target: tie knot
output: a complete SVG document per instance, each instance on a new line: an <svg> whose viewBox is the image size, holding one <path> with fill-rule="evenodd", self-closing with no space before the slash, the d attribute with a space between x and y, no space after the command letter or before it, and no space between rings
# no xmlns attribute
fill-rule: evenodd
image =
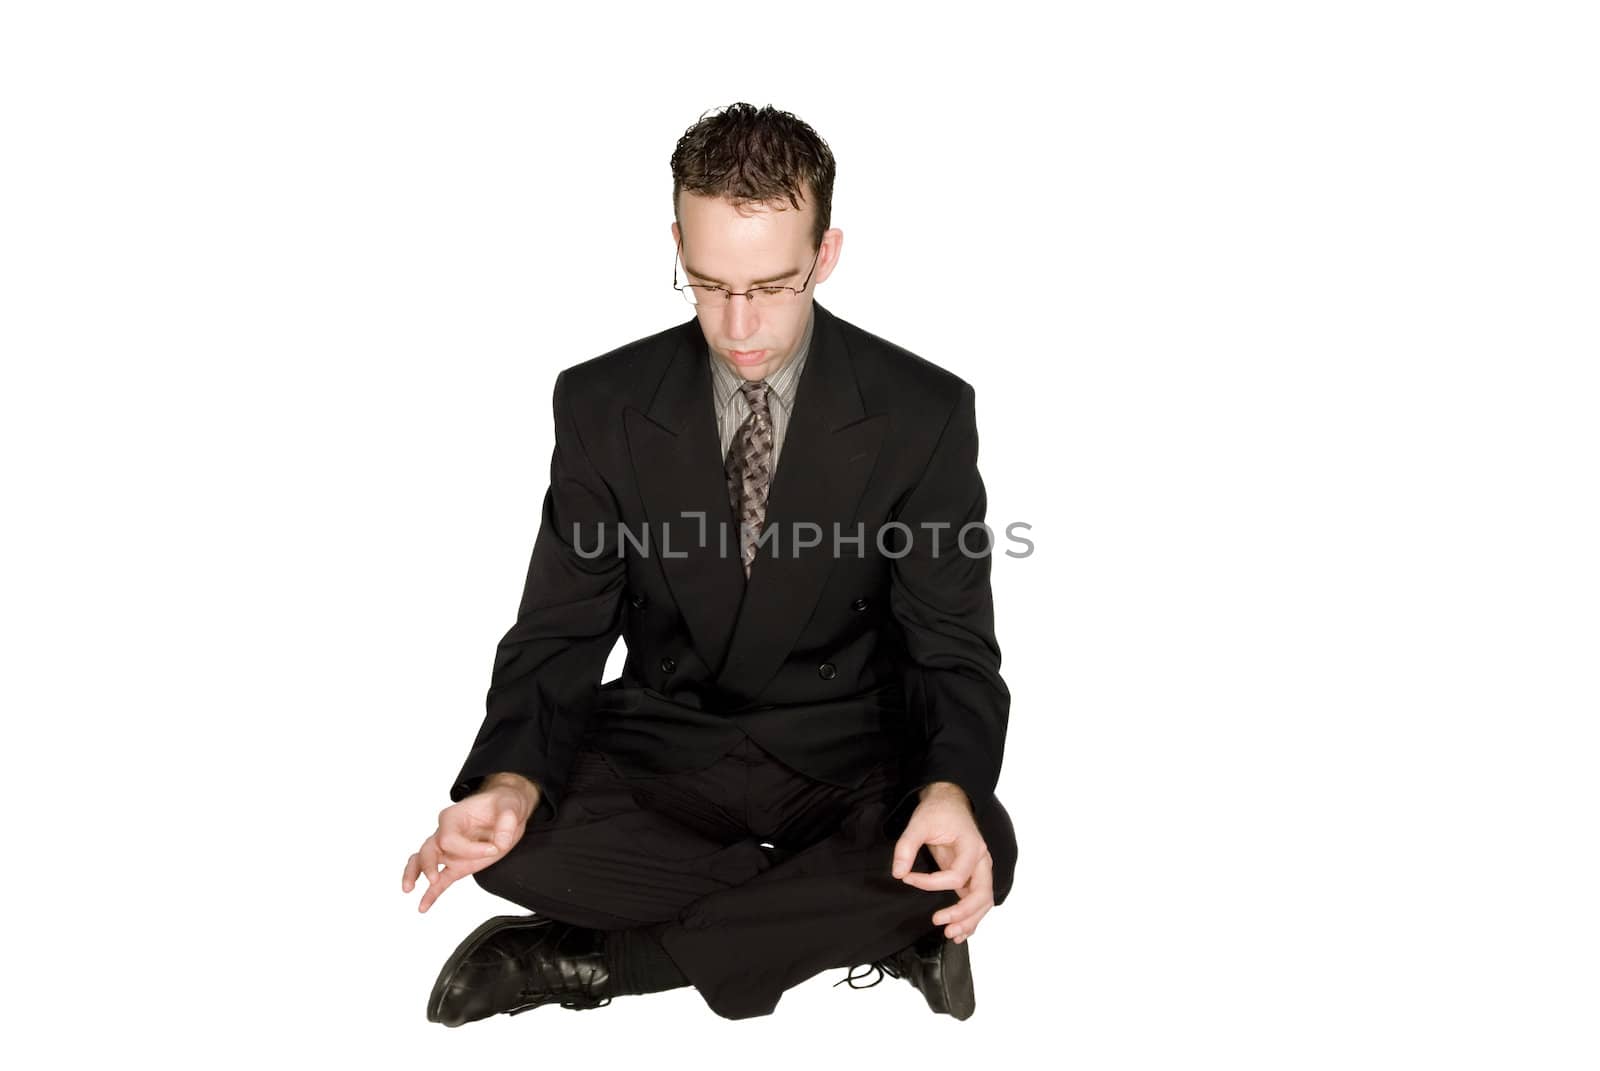
<svg viewBox="0 0 1600 1071"><path fill-rule="evenodd" d="M758 412L765 412L767 405L767 394L769 385L765 379L757 381L746 381L741 383L739 388L743 393L747 402L752 410Z"/></svg>

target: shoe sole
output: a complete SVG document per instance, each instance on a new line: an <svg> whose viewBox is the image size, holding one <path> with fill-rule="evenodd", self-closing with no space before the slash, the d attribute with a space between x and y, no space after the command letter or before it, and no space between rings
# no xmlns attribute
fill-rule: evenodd
<svg viewBox="0 0 1600 1071"><path fill-rule="evenodd" d="M548 925L551 921L544 917L533 917L509 915L489 918L466 937L443 965L430 994L427 1011L428 1022L443 1023L440 1013L448 992L449 984L465 959L478 947L482 940L492 933L515 924L528 925ZM451 1028L465 1023L444 1023Z"/></svg>
<svg viewBox="0 0 1600 1071"><path fill-rule="evenodd" d="M941 952L940 985L947 1013L957 1020L965 1020L975 1012L975 996L968 944L964 941L959 943L947 939Z"/></svg>

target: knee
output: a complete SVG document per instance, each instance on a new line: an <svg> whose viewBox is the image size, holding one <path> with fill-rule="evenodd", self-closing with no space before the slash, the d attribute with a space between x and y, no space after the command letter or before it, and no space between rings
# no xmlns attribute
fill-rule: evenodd
<svg viewBox="0 0 1600 1071"><path fill-rule="evenodd" d="M607 911L604 907L616 902L615 887L597 883L598 879L574 866L573 857L546 839L526 835L507 856L470 875L481 889L522 909L576 926L605 930L631 928L657 919L643 919Z"/></svg>
<svg viewBox="0 0 1600 1071"><path fill-rule="evenodd" d="M508 865L510 859L501 859L479 871L474 872L471 876L480 888L492 895L515 902L519 901L524 895L522 884L518 879L515 866Z"/></svg>
<svg viewBox="0 0 1600 1071"><path fill-rule="evenodd" d="M994 901L997 906L1005 901L1012 887L1017 856L1017 846L1013 824L1008 813L998 799L992 797L989 804L979 822L979 827L992 861L994 888Z"/></svg>
<svg viewBox="0 0 1600 1071"><path fill-rule="evenodd" d="M531 858L534 853L534 838L525 836L504 857L470 875L481 889L493 895L517 904L529 910L539 910L530 903L537 897L538 876L549 869L548 853L540 853L541 858L537 860Z"/></svg>

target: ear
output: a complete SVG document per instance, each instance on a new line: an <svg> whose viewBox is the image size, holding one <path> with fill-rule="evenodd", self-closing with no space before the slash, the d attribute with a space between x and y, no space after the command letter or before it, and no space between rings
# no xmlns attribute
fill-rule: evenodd
<svg viewBox="0 0 1600 1071"><path fill-rule="evenodd" d="M831 274L839 259L842 250L843 232L841 228L831 228L823 234L821 255L818 260L813 285L825 281Z"/></svg>

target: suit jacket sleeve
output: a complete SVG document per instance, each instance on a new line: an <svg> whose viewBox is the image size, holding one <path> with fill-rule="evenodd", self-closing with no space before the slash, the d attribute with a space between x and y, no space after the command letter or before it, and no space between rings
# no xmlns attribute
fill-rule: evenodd
<svg viewBox="0 0 1600 1071"><path fill-rule="evenodd" d="M540 785L541 802L531 821L555 818L588 711L596 698L605 663L621 629L620 609L626 566L618 551L619 511L610 490L589 459L567 400L566 371L557 376L553 391L554 441L549 483L516 620L497 646L484 721L449 794L454 803L475 792L487 775L502 771L520 773Z"/></svg>
<svg viewBox="0 0 1600 1071"><path fill-rule="evenodd" d="M915 785L890 812L897 816L924 786L935 781L952 781L964 790L978 816L983 814L993 796L1001 768L1011 695L1000 674L1001 655L995 635L990 573L992 541L983 527L987 495L977 467L978 444L973 387L965 383L925 471L895 519L910 527L910 550L901 557L891 557L890 605L905 642L904 691L912 725L921 727L921 766ZM970 553L962 552L961 533L965 525L973 525L963 540ZM904 547L906 536L902 531L895 536Z"/></svg>

